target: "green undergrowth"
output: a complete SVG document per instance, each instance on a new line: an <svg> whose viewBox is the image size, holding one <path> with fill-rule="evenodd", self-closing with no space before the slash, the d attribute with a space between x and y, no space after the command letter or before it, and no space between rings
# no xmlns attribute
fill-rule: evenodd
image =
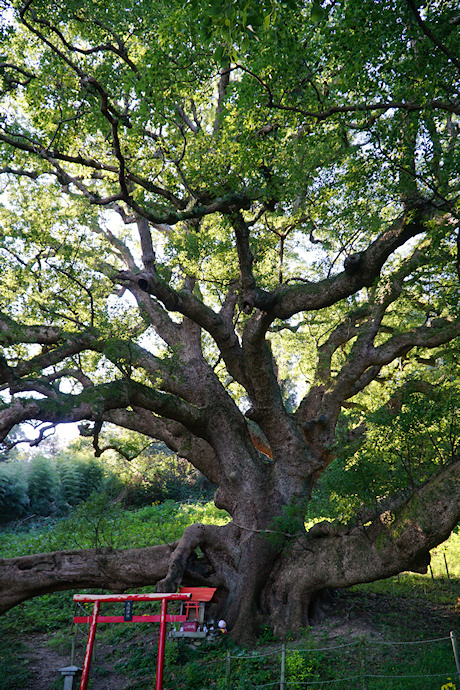
<svg viewBox="0 0 460 690"><path fill-rule="evenodd" d="M367 690L401 690L415 687L419 690L460 689L455 679L455 666L449 634L454 629L460 639L460 534L458 530L445 543L434 550L430 569L426 575L407 573L379 582L362 585L335 594L330 616L324 624L305 630L300 640L288 635L285 667L286 687L320 689L327 680L335 688L363 688ZM0 532L1 556L11 557L35 552L95 546L136 547L175 541L187 525L198 522L223 524L230 518L211 504L177 504L171 501L131 511L124 510L102 497L95 497L66 519L29 522ZM276 684L280 677L281 642L265 627L254 650L239 648L225 635L212 644L188 645L181 642L167 641L164 689L201 690L243 690ZM8 675L0 674L0 690L16 690L33 687L30 659L30 641L39 639L42 646L59 654L69 663L73 632L71 624L75 610L71 591L45 595L25 602L0 617L0 667L8 669ZM95 658L90 669L95 688L105 679L124 678L128 690L146 690L154 686L156 669L157 626L144 624L116 624L98 627ZM76 663L82 664L87 631L83 625L76 639ZM412 645L387 643L416 642L440 638L439 642ZM123 613L114 605L104 605L104 613ZM63 688L58 673L49 690ZM152 612L157 604L142 604L141 613ZM407 675L406 679L394 680L393 675Z"/></svg>
<svg viewBox="0 0 460 690"><path fill-rule="evenodd" d="M285 687L311 688L318 690L326 683L342 689L353 687L369 690L405 690L411 686L421 690L438 690L454 676L455 665L448 633L428 644L401 644L399 639L395 640L389 627L384 639L380 633L352 637L345 632L342 636L332 636L330 630L323 628L320 632L310 629L305 630L300 638L286 643L285 670ZM215 644L204 643L197 647L180 641L168 641L166 645L164 683L165 690L176 688L184 690L206 690L211 687L220 690L248 690L260 687L278 687L281 671L282 641L274 639L251 650L238 647L227 638L221 637ZM147 629L136 631L126 626L108 626L99 636L99 648L92 669L92 675L96 682L107 674L109 668L127 678L127 687L131 690L146 690L152 687L156 671L156 643Z"/></svg>
<svg viewBox="0 0 460 690"><path fill-rule="evenodd" d="M37 520L32 523L24 523L12 528L0 530L0 556L5 557L58 550L107 547L118 548L138 548L157 544L173 542L179 538L186 527L196 522L208 524L224 524L230 519L226 511L218 510L213 503L177 503L171 500L134 510L125 510L106 494L95 494L85 503L78 506L70 517L62 519L48 518Z"/></svg>

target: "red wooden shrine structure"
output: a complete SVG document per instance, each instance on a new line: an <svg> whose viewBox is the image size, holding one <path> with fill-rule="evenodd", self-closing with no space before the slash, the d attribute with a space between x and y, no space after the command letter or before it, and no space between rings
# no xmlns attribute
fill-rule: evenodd
<svg viewBox="0 0 460 690"><path fill-rule="evenodd" d="M166 624L169 622L186 621L186 615L171 615L167 613L168 602L175 601L188 601L192 596L191 592L178 593L164 593L113 595L102 595L80 594L74 595L73 600L80 603L93 603L93 610L91 615L74 617L74 623L89 623L90 625L79 690L86 690L88 684L89 670L94 645L97 623L132 622L160 622L158 650L157 672L155 690L162 690L163 684L164 655L166 632ZM161 615L132 615L132 603L140 601L161 601ZM123 616L107 616L99 615L100 604L104 602L125 602L125 612Z"/></svg>
<svg viewBox="0 0 460 690"><path fill-rule="evenodd" d="M179 594L190 593L191 597L192 598L183 605L185 609L185 614L188 620L191 610L195 615L195 620L199 621L200 615L200 610L206 603L210 602L216 591L216 588L202 587L185 587L181 586L179 589Z"/></svg>

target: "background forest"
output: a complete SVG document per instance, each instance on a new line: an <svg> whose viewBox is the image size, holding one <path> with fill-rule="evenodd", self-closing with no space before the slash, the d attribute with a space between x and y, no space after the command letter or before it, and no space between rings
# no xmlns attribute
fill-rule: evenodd
<svg viewBox="0 0 460 690"><path fill-rule="evenodd" d="M129 458L127 444L125 457L112 453L102 459L95 458L93 448L83 440L60 449L53 441L46 443L33 453L13 453L10 459L6 453L0 465L0 524L22 521L43 517L61 517L68 514L73 508L98 494L105 494L107 501L115 502L124 507L138 507L168 500L181 501L212 497L212 488L196 470L165 448L151 446L135 458Z"/></svg>
<svg viewBox="0 0 460 690"><path fill-rule="evenodd" d="M299 638L316 621L335 614L328 593L413 574L430 577L431 557L451 536L460 519L460 66L459 13L454 0L260 0L190 0L0 0L0 443L0 519L11 539L0 562L0 612L6 612L37 596L88 587L117 592L145 586L172 593L182 584L212 586L233 643L256 645L267 627L277 639ZM66 423L77 423L82 439L67 448L52 447L50 437Z"/></svg>

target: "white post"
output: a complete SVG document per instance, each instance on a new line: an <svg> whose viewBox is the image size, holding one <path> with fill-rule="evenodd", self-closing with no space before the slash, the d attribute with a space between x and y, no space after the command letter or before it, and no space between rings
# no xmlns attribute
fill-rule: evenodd
<svg viewBox="0 0 460 690"><path fill-rule="evenodd" d="M452 644L454 657L456 665L458 677L460 681L460 659L458 650L457 641L456 635L454 631L450 631L450 636Z"/></svg>
<svg viewBox="0 0 460 690"><path fill-rule="evenodd" d="M230 651L227 651L226 664L226 690L230 690L230 684L229 686L230 680L230 670L231 660Z"/></svg>
<svg viewBox="0 0 460 690"><path fill-rule="evenodd" d="M281 660L281 669L280 686L280 690L284 690L285 684L285 665L286 649L286 645L284 644L282 645Z"/></svg>

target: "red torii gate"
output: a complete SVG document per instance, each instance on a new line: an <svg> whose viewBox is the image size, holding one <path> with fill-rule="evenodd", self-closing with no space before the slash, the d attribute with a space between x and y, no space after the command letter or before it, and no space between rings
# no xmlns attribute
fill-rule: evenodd
<svg viewBox="0 0 460 690"><path fill-rule="evenodd" d="M155 690L162 690L163 686L164 653L167 622L186 621L186 615L173 615L167 614L167 605L169 601L183 601L191 598L191 593L176 594L172 593L153 593L149 594L103 595L79 594L74 595L73 601L83 603L93 603L93 611L91 616L74 616L74 623L90 623L88 638L85 654L81 680L79 690L86 690L89 676L89 670L94 643L97 623L102 622L160 622L160 627L158 649L157 672ZM126 616L103 616L99 615L100 602L121 602L150 601L161 600L161 615L146 615L134 616L130 613Z"/></svg>

